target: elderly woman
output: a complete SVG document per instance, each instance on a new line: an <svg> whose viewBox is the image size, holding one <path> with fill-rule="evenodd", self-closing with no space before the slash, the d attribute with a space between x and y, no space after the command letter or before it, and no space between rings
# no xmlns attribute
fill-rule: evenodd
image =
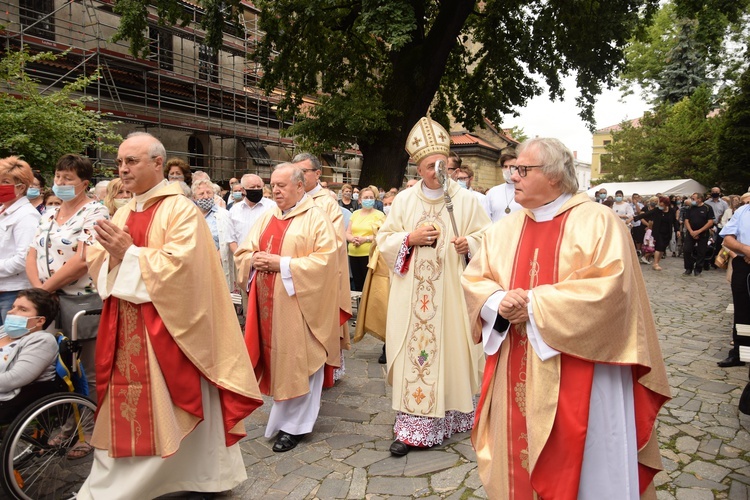
<svg viewBox="0 0 750 500"><path fill-rule="evenodd" d="M84 252L87 245L93 243L94 235L94 226L97 220L109 218L109 212L105 206L87 196L87 191L93 175L93 166L88 158L73 154L68 154L61 157L56 164L53 192L63 201L59 208L45 212L40 221L26 260L26 271L32 286L67 295L97 294L92 278L88 274ZM95 345L93 339L83 339L81 357L87 376L91 397L96 398L95 388L96 384L94 362Z"/></svg>
<svg viewBox="0 0 750 500"><path fill-rule="evenodd" d="M359 209L359 205L356 199L353 198L353 190L351 185L347 184L343 184L340 191L340 198L339 205L345 208L353 213L355 211Z"/></svg>
<svg viewBox="0 0 750 500"><path fill-rule="evenodd" d="M189 187L192 183L192 174L189 165L181 158L174 157L169 159L164 165L164 174L170 182L175 182L184 181Z"/></svg>
<svg viewBox="0 0 750 500"><path fill-rule="evenodd" d="M56 316L58 308L56 299L51 293L37 288L32 288L19 291L7 318L6 324L0 327L0 425L9 423L26 407L34 401L46 395L63 389L55 375L55 364L58 352L58 346L54 335L46 330Z"/></svg>
<svg viewBox="0 0 750 500"><path fill-rule="evenodd" d="M229 248L229 244L228 240L231 233L231 224L228 212L215 204L214 196L214 190L210 180L198 179L193 183L192 190L192 196L195 203L203 215L211 231L215 246L219 254L225 278L229 291L233 290L235 286L235 271L232 253Z"/></svg>
<svg viewBox="0 0 750 500"><path fill-rule="evenodd" d="M125 205L132 198L131 193L124 188L120 178L114 178L107 186L107 191L103 201L105 207L108 209L111 218L117 210Z"/></svg>
<svg viewBox="0 0 750 500"><path fill-rule="evenodd" d="M30 165L14 156L0 160L0 325L2 325L6 315L11 308L18 291L30 287L25 268L26 253L31 244L40 218L39 214L27 197L28 189L35 181Z"/></svg>

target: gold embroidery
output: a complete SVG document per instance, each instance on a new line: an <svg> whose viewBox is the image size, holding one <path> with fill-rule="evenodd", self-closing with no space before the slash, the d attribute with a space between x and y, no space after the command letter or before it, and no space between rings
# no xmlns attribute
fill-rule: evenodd
<svg viewBox="0 0 750 500"><path fill-rule="evenodd" d="M418 387L417 389L412 395L415 399L417 402L417 404L421 404L421 401L426 397L422 391L422 387Z"/></svg>
<svg viewBox="0 0 750 500"><path fill-rule="evenodd" d="M143 389L141 383L133 381L134 375L138 374L137 368L131 360L131 356L138 356L143 348L141 339L136 331L138 310L129 302L120 299L120 312L122 319L117 351L116 366L119 372L128 382L126 389L121 389L118 394L125 397L119 408L121 415L130 424L131 446L135 450L135 443L142 434L142 427L136 417L138 404Z"/></svg>
<svg viewBox="0 0 750 500"><path fill-rule="evenodd" d="M532 289L536 287L538 283L539 266L538 257L539 250L537 247L534 251L534 255L533 259L530 263L530 269L529 273L530 277L530 282L529 289Z"/></svg>
<svg viewBox="0 0 750 500"><path fill-rule="evenodd" d="M526 409L525 407L526 401L525 397L526 393L526 385L524 382L520 382L515 385L514 389L515 395L515 402L517 405L521 414L525 417L526 415Z"/></svg>

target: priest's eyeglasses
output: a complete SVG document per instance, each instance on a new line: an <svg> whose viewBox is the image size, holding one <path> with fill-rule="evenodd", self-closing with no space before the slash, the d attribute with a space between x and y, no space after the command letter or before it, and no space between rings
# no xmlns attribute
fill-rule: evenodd
<svg viewBox="0 0 750 500"><path fill-rule="evenodd" d="M518 173L519 177L526 177L529 169L545 167L542 165L533 166L529 165L513 165L509 167L511 175Z"/></svg>
<svg viewBox="0 0 750 500"><path fill-rule="evenodd" d="M132 167L140 163L141 159L138 157L128 156L124 158L117 158L115 161L117 168L122 167L123 164L128 167ZM158 156L151 156L150 159L154 159Z"/></svg>

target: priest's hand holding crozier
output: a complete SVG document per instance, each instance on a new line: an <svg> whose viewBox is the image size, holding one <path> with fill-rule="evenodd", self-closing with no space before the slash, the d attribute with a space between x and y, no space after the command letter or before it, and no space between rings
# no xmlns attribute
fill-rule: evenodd
<svg viewBox="0 0 750 500"><path fill-rule="evenodd" d="M498 310L498 314L509 321L512 324L526 323L529 318L527 306L529 301L528 291L518 288L507 292L505 296L501 302Z"/></svg>
<svg viewBox="0 0 750 500"><path fill-rule="evenodd" d="M467 239L464 237L455 237L451 239L451 243L453 243L457 253L463 255L467 255L469 252L469 245Z"/></svg>

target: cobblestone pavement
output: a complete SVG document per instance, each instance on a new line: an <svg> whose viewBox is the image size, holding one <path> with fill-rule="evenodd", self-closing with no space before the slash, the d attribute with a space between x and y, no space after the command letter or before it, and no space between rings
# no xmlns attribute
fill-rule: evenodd
<svg viewBox="0 0 750 500"><path fill-rule="evenodd" d="M313 433L294 450L280 454L270 451L273 441L262 437L270 405L265 405L247 419L248 437L241 443L249 479L230 493L231 498L297 499L362 498L487 498L477 474L475 456L467 433L455 435L440 447L427 451L412 451L406 458L392 458L387 450L391 442L394 413L390 405L390 390L384 378L384 366L377 363L382 344L368 336L346 353L346 376L332 389L324 391L321 413ZM682 259L669 257L663 263L664 271L658 272L642 266L656 320L674 399L666 405L660 416L658 430L665 470L656 477L659 498L683 500L721 499L746 500L750 498L750 417L738 413L738 401L748 376L747 368L718 369L715 362L725 357L731 336L731 316L724 311L732 298L723 271L706 271L699 277L682 277Z"/></svg>

